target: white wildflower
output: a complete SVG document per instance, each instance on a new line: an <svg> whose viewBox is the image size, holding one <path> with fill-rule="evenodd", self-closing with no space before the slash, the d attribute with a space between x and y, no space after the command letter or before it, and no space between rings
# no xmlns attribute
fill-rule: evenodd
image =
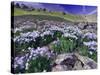
<svg viewBox="0 0 100 75"><path fill-rule="evenodd" d="M79 39L74 35L72 35L68 33L66 33L62 36L67 37L71 37L77 39Z"/></svg>
<svg viewBox="0 0 100 75"><path fill-rule="evenodd" d="M94 33L93 33L87 32L89 33L84 34L83 38L87 37L89 39L96 39L97 37L98 36Z"/></svg>

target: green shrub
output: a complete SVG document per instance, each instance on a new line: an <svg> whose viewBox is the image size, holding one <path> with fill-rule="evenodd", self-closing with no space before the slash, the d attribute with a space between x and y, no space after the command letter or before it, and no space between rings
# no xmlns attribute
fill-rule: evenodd
<svg viewBox="0 0 100 75"><path fill-rule="evenodd" d="M53 41L52 35L44 35L44 37L42 37L41 43L42 45L46 45Z"/></svg>
<svg viewBox="0 0 100 75"><path fill-rule="evenodd" d="M83 45L79 47L78 48L78 49L81 55L86 56L88 56L88 47Z"/></svg>
<svg viewBox="0 0 100 75"><path fill-rule="evenodd" d="M62 32L58 31L55 30L54 32L54 36L52 37L57 38L58 37L59 39L62 35Z"/></svg>
<svg viewBox="0 0 100 75"><path fill-rule="evenodd" d="M42 72L45 71L43 70L50 71L50 66L51 60L45 57L39 57L34 60L31 60L29 63L29 67L27 71L25 71L29 73L38 72Z"/></svg>
<svg viewBox="0 0 100 75"><path fill-rule="evenodd" d="M84 43L85 42L89 42L91 40L87 38L83 38Z"/></svg>
<svg viewBox="0 0 100 75"><path fill-rule="evenodd" d="M19 44L18 42L15 42L14 45L14 50L15 56L20 55L18 54L23 53L22 49L23 50L24 48L25 51L24 52L27 52L27 47L28 49L29 45L28 43Z"/></svg>
<svg viewBox="0 0 100 75"><path fill-rule="evenodd" d="M72 52L76 45L76 41L75 43L73 38L73 41L71 38L61 37L60 39L59 37L59 42L56 44L52 45L53 50L58 53L71 52Z"/></svg>
<svg viewBox="0 0 100 75"><path fill-rule="evenodd" d="M15 37L20 35L20 31L18 31L15 33L14 34Z"/></svg>
<svg viewBox="0 0 100 75"><path fill-rule="evenodd" d="M88 54L88 58L89 57L95 61L97 62L97 52L93 52L93 54L92 55Z"/></svg>

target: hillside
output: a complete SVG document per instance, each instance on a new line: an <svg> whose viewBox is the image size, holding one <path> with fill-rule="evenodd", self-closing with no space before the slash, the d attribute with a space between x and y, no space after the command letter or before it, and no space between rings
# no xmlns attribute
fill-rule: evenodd
<svg viewBox="0 0 100 75"><path fill-rule="evenodd" d="M18 8L14 8L14 14L11 16L15 16L26 15L38 15L36 16L41 15L43 15L41 16L46 15L56 17L58 17L59 19L59 17L64 19L68 21L75 22L82 22L87 20L85 19L83 19L85 18L79 15L65 14L65 15L61 13L63 12L55 12L41 11L36 10L30 11L25 10Z"/></svg>
<svg viewBox="0 0 100 75"><path fill-rule="evenodd" d="M97 15L88 15L84 16L81 17L83 17L89 22L97 22Z"/></svg>

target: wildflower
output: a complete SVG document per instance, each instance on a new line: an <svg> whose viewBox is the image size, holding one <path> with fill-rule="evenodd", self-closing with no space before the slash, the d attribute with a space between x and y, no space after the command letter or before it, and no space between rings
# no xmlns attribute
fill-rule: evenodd
<svg viewBox="0 0 100 75"><path fill-rule="evenodd" d="M25 69L27 70L29 67L29 63L27 61Z"/></svg>
<svg viewBox="0 0 100 75"><path fill-rule="evenodd" d="M72 35L68 33L66 33L62 36L67 37L71 37L77 39L79 39L74 35Z"/></svg>
<svg viewBox="0 0 100 75"><path fill-rule="evenodd" d="M83 44L90 47L91 46L96 46L97 44L97 42L95 41L90 41L88 42L83 42Z"/></svg>
<svg viewBox="0 0 100 75"><path fill-rule="evenodd" d="M52 35L54 34L50 31L46 31L42 33L41 36L43 37L45 35Z"/></svg>
<svg viewBox="0 0 100 75"><path fill-rule="evenodd" d="M92 55L94 53L91 51L89 51L89 54Z"/></svg>
<svg viewBox="0 0 100 75"><path fill-rule="evenodd" d="M97 37L95 33L91 33L89 32L85 34L84 34L83 38L87 37L89 39L96 39Z"/></svg>

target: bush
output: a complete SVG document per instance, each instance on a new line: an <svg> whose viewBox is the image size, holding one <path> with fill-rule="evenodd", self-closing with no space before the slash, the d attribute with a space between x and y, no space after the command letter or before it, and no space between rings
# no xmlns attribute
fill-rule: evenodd
<svg viewBox="0 0 100 75"><path fill-rule="evenodd" d="M23 53L22 49L23 50L24 48L25 51L24 52L28 52L27 51L28 46L29 48L29 44L27 43L20 44L17 42L15 42L14 45L14 50L15 56L19 55L19 54Z"/></svg>
<svg viewBox="0 0 100 75"><path fill-rule="evenodd" d="M89 57L95 61L97 62L97 52L93 52L93 54L92 55L88 54L88 58Z"/></svg>
<svg viewBox="0 0 100 75"><path fill-rule="evenodd" d="M84 43L85 42L89 42L91 40L87 38L83 38Z"/></svg>
<svg viewBox="0 0 100 75"><path fill-rule="evenodd" d="M15 37L20 35L20 31L18 31L15 33L14 34Z"/></svg>
<svg viewBox="0 0 100 75"><path fill-rule="evenodd" d="M54 38L58 38L56 37L60 38L61 37L63 33L59 31L54 31Z"/></svg>
<svg viewBox="0 0 100 75"><path fill-rule="evenodd" d="M86 56L88 56L88 47L83 45L79 47L78 48L78 49L81 55Z"/></svg>
<svg viewBox="0 0 100 75"><path fill-rule="evenodd" d="M74 49L76 45L76 42L73 42L75 41L70 38L62 37L60 39L59 37L59 42L56 44L52 45L53 50L59 54L60 53L68 52L72 52Z"/></svg>
<svg viewBox="0 0 100 75"><path fill-rule="evenodd" d="M42 37L40 36L36 38L35 39L35 47L36 47L40 46L42 41Z"/></svg>
<svg viewBox="0 0 100 75"><path fill-rule="evenodd" d="M38 72L42 72L45 71L43 70L50 71L50 66L51 60L45 57L39 57L34 60L31 60L29 63L29 67L27 71L25 71L29 73Z"/></svg>
<svg viewBox="0 0 100 75"><path fill-rule="evenodd" d="M53 41L53 39L52 35L44 35L42 38L41 46L42 45L46 45Z"/></svg>
<svg viewBox="0 0 100 75"><path fill-rule="evenodd" d="M64 15L66 15L66 13L64 12L61 13Z"/></svg>

